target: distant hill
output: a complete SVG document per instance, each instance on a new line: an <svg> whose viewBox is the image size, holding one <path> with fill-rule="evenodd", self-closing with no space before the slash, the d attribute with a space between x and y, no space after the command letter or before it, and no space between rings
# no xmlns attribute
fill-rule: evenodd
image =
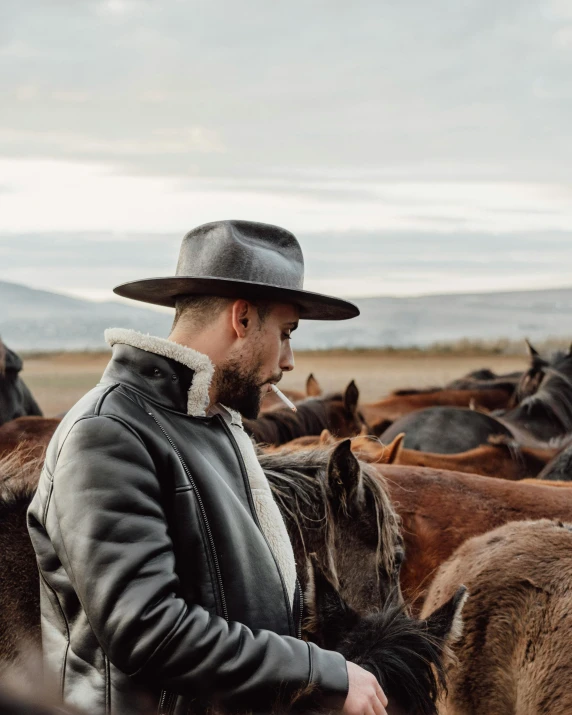
<svg viewBox="0 0 572 715"><path fill-rule="evenodd" d="M107 327L125 327L166 337L172 322L172 315L116 302L97 302L78 299L47 291L32 289L21 285L0 281L0 336L11 347L16 350L32 351L101 349L105 347L103 332Z"/></svg>
<svg viewBox="0 0 572 715"><path fill-rule="evenodd" d="M454 342L464 338L475 340L492 340L500 338L542 340L551 337L572 337L572 288L551 290L401 298L381 297L355 300L363 312L358 319L336 323L304 320L294 338L294 347L309 349L340 347L424 347L435 343ZM112 301L101 303L83 300L0 281L0 336L15 350L70 350L99 349L104 347L103 332L108 327L125 327L160 336L167 336L173 315L150 310L142 304L138 307Z"/></svg>

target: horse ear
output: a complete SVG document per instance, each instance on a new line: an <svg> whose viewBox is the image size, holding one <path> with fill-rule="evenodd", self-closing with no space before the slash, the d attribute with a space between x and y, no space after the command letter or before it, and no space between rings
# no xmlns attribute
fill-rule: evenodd
<svg viewBox="0 0 572 715"><path fill-rule="evenodd" d="M359 620L359 616L346 603L336 588L319 567L315 554L310 556L308 586L306 597L310 612L309 629L322 647L332 650L338 644L344 634Z"/></svg>
<svg viewBox="0 0 572 715"><path fill-rule="evenodd" d="M359 463L357 459L352 452L350 439L345 439L337 445L331 454L327 469L329 486L335 502L337 502L338 508L343 508L346 513L349 513L352 505L356 499L361 482L361 471Z"/></svg>
<svg viewBox="0 0 572 715"><path fill-rule="evenodd" d="M405 438L405 433L399 433L393 440L390 444L385 446L383 454L383 463L388 464L392 464L397 462L401 452L403 448L403 442Z"/></svg>
<svg viewBox="0 0 572 715"><path fill-rule="evenodd" d="M527 351L531 362L532 367L537 367L544 366L548 365L548 363L532 345L526 337L525 342L527 347Z"/></svg>
<svg viewBox="0 0 572 715"><path fill-rule="evenodd" d="M334 440L334 439L331 433L328 429L323 429L320 435L319 442L320 445L326 445L333 444Z"/></svg>
<svg viewBox="0 0 572 715"><path fill-rule="evenodd" d="M528 338L525 338L525 342L527 349L528 354L532 361L540 357L540 355L537 350L533 347Z"/></svg>
<svg viewBox="0 0 572 715"><path fill-rule="evenodd" d="M359 391L356 385L354 380L352 380L347 387L344 393L343 398L345 408L349 413L353 415L357 412L357 408L359 397Z"/></svg>
<svg viewBox="0 0 572 715"><path fill-rule="evenodd" d="M465 586L460 586L455 593L450 599L431 614L426 620L428 630L430 634L444 645L453 643L461 637L463 628L462 615L462 610L469 594Z"/></svg>
<svg viewBox="0 0 572 715"><path fill-rule="evenodd" d="M321 387L316 379L311 372L307 379L306 386L306 393L308 397L318 397L322 395L322 391Z"/></svg>

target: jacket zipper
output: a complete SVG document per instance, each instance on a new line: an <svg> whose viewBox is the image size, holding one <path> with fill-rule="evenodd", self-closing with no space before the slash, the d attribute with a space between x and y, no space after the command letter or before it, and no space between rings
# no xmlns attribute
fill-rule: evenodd
<svg viewBox="0 0 572 715"><path fill-rule="evenodd" d="M161 424L152 412L146 412L155 422L168 441L178 458L183 468L193 490L199 507L209 542L219 589L222 612L224 618L228 623L229 619L227 605L223 586L222 577L214 540L204 505L203 501L190 472L179 450L174 442ZM177 700L177 694L170 692L162 689L157 715L168 715L172 712Z"/></svg>
<svg viewBox="0 0 572 715"><path fill-rule="evenodd" d="M302 639L302 626L304 603L304 597L300 582L297 579L297 585L299 596L299 618L297 638Z"/></svg>
<svg viewBox="0 0 572 715"><path fill-rule="evenodd" d="M265 541L270 552L273 557L282 585L287 611L292 627L291 633L295 634L295 624L289 597L283 575L277 563L269 543L259 521L252 495L249 478L241 452L229 426L221 415L216 416L230 440L240 465L244 484L248 499L252 517Z"/></svg>

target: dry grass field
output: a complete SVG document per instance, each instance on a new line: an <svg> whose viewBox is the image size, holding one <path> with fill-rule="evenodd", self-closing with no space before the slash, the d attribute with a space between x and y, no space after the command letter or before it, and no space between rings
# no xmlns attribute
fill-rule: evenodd
<svg viewBox="0 0 572 715"><path fill-rule="evenodd" d="M528 362L524 356L477 353L467 353L371 350L366 351L301 352L296 354L296 370L284 376L281 386L302 390L307 376L312 371L325 391L342 390L352 378L357 382L363 401L374 401L392 390L400 388L417 388L441 385L474 369L488 367L497 372L508 372L524 368ZM47 417L56 415L67 410L86 392L97 383L110 357L110 353L61 353L63 354L25 356L23 376Z"/></svg>

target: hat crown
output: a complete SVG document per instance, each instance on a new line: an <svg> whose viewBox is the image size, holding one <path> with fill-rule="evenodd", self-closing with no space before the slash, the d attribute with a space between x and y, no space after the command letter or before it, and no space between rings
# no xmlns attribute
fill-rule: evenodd
<svg viewBox="0 0 572 715"><path fill-rule="evenodd" d="M177 277L209 277L258 283L297 290L303 290L304 264L301 248L295 236L285 229L272 225L248 221L228 220L204 224L192 230L183 238L176 273Z"/></svg>

